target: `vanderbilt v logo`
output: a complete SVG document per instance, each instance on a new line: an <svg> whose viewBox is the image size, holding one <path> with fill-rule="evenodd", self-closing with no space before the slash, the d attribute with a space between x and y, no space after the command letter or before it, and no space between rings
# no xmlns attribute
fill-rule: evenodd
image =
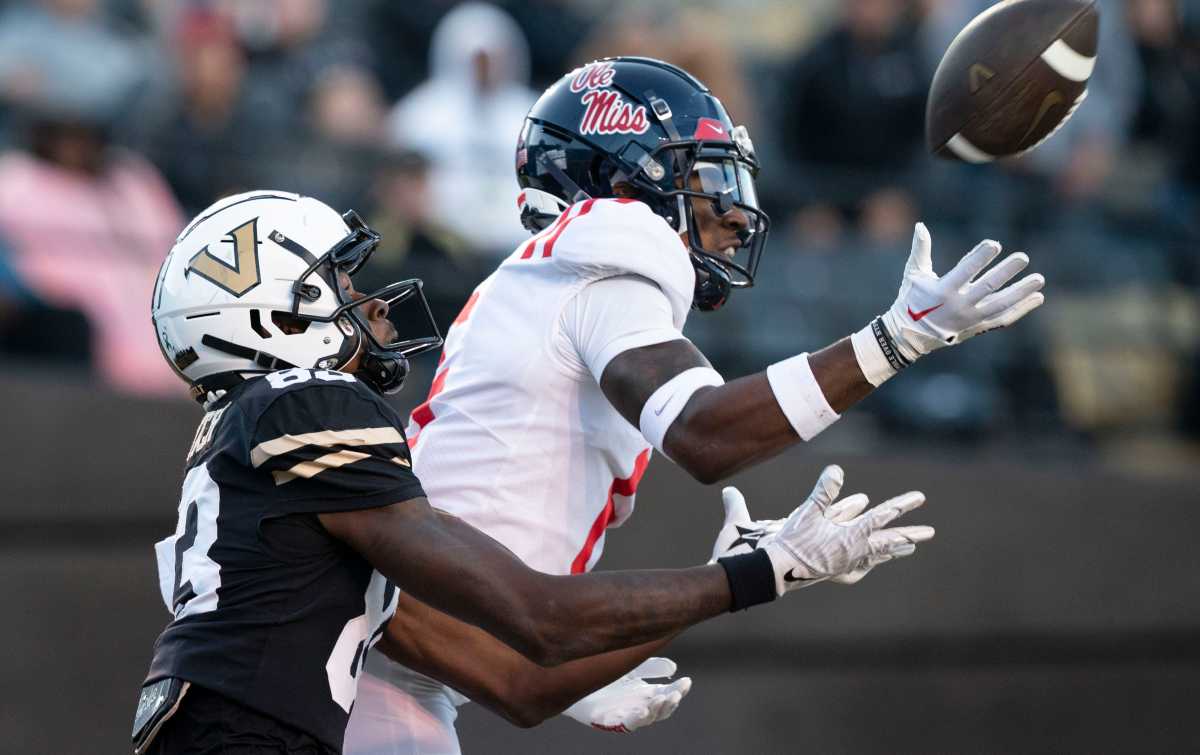
<svg viewBox="0 0 1200 755"><path fill-rule="evenodd" d="M232 243L234 247L234 266L229 265L213 255L206 246L192 258L185 272L194 272L237 297L241 297L260 282L258 254L257 217L229 232L222 243Z"/></svg>

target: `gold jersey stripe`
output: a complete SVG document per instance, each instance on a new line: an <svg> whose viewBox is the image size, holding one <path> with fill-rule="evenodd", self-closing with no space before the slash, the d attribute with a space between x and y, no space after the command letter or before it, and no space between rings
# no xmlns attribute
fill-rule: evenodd
<svg viewBox="0 0 1200 755"><path fill-rule="evenodd" d="M367 446L404 442L401 433L395 427L373 427L334 431L323 431L294 435L286 435L261 443L251 451L251 460L253 467L257 468L271 458L307 446Z"/></svg>
<svg viewBox="0 0 1200 755"><path fill-rule="evenodd" d="M312 460L299 463L285 471L276 471L272 473L277 486L281 485L299 478L311 478L325 471L339 468L343 466L369 457L369 454L347 450L341 450Z"/></svg>

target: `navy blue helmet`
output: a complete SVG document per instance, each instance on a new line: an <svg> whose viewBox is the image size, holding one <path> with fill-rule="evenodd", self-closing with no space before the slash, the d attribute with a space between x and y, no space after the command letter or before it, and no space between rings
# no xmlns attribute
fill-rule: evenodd
<svg viewBox="0 0 1200 755"><path fill-rule="evenodd" d="M533 233L542 230L568 206L583 199L616 196L614 185L625 184L635 189L636 196L689 240L690 258L697 272L694 305L699 310L720 309L734 288L751 287L768 236L769 218L759 207L754 182L759 167L745 126L735 126L719 100L697 79L676 66L651 58L617 57L596 61L573 71L549 88L530 109L517 147L516 164L518 180L523 190L522 221ZM703 247L693 214L693 200L709 200L718 216L737 208L746 216L749 226L738 234L741 245L732 257Z"/></svg>

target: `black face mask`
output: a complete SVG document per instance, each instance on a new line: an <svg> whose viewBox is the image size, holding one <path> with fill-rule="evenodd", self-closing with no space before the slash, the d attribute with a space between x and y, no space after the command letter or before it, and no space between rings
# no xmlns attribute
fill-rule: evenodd
<svg viewBox="0 0 1200 755"><path fill-rule="evenodd" d="M382 394L394 393L401 388L409 369L408 358L442 347L443 341L426 299L419 279L398 281L352 300L337 280L340 272L352 276L364 266L378 245L380 238L353 210L342 215L351 232L319 258L280 234L274 241L286 246L291 245L315 261L293 285L292 315L300 319L318 322L334 322L351 327L357 337L347 343L337 358L340 364L346 363L361 351L362 357L357 375ZM300 314L299 308L302 301L319 299L320 288L307 282L312 275L319 275L335 290L340 306L330 314L322 316ZM387 304L391 335L382 340L376 337L362 308L377 300ZM421 335L410 335L413 317L420 321Z"/></svg>

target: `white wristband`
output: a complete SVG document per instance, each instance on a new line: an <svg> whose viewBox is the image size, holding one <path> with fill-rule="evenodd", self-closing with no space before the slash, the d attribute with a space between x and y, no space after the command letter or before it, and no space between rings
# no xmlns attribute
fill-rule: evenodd
<svg viewBox="0 0 1200 755"><path fill-rule="evenodd" d="M803 440L808 441L841 417L829 405L811 369L806 352L783 361L770 365L766 371L769 383L777 401L790 423Z"/></svg>
<svg viewBox="0 0 1200 755"><path fill-rule="evenodd" d="M873 387L877 387L897 373L887 359L878 342L870 324L851 336L851 341L856 359L863 374L867 380Z"/></svg>
<svg viewBox="0 0 1200 755"><path fill-rule="evenodd" d="M657 450L665 455L663 443L667 430L682 411L693 394L702 387L723 385L725 381L720 374L710 367L695 367L680 373L662 385L652 394L643 407L639 419L639 428L643 436Z"/></svg>

